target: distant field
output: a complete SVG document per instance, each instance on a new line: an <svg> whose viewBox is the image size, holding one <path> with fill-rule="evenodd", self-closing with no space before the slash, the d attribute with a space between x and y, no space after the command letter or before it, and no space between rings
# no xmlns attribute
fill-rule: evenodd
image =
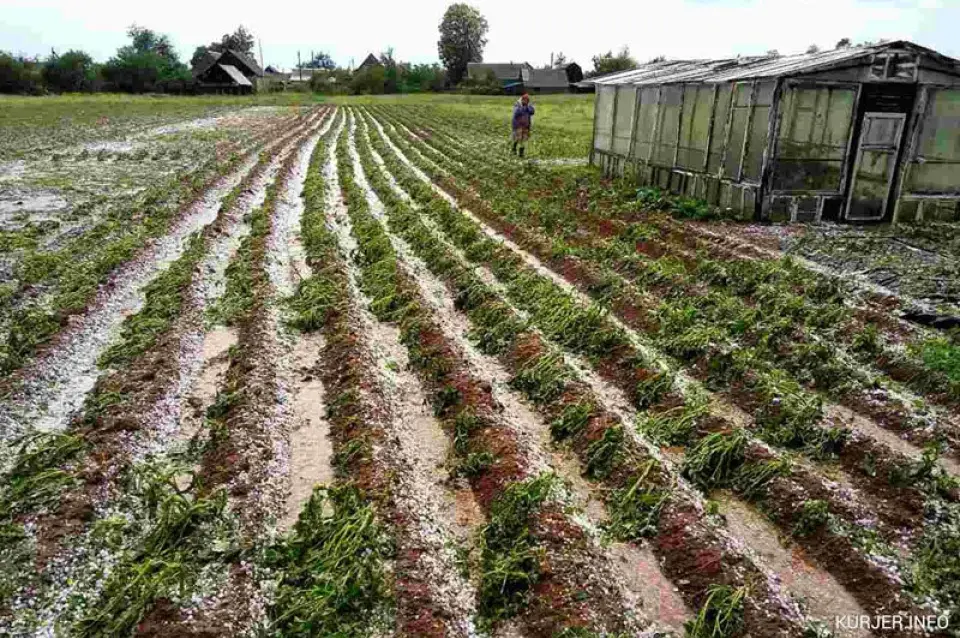
<svg viewBox="0 0 960 638"><path fill-rule="evenodd" d="M531 158L582 158L588 155L592 138L594 107L594 94L557 94L553 95L533 95L531 99L536 108L532 130L531 146L528 152ZM513 105L518 98L514 96L484 96L419 94L396 96L370 96L335 98L336 102L344 104L378 104L404 106L421 105L436 108L439 112L462 117L474 122L481 122L490 127L490 133L502 132L503 148L507 149Z"/></svg>
<svg viewBox="0 0 960 638"><path fill-rule="evenodd" d="M99 139L113 139L139 129L187 119L208 116L253 106L295 106L311 104L324 99L320 96L296 93L256 96L182 96L153 95L149 96L109 94L26 97L0 95L0 160L22 157L31 150Z"/></svg>

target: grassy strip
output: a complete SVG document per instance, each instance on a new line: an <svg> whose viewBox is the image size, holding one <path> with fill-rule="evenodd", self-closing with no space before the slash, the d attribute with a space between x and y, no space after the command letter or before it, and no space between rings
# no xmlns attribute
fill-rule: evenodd
<svg viewBox="0 0 960 638"><path fill-rule="evenodd" d="M741 430L716 432L703 438L688 456L685 469L687 475L706 489L723 486L733 487L754 502L764 503L764 485L776 478L781 479L776 483L780 497L791 496L789 501L779 504L779 509L771 513L773 520L789 529L789 520L802 505L803 499L782 488L790 483L784 477L785 467L782 462L769 460L769 453L755 457L762 450L756 449L753 460L746 455L746 434ZM490 241L474 228L467 233L456 230L451 222L437 221L449 234L472 260L476 254L489 254L485 262L497 275L498 266L510 261L509 255L477 248L469 243L459 243L458 236L471 235L477 243ZM857 552L844 561L862 571L874 572L877 568ZM690 424L690 410L697 410L696 404L683 411L674 421L692 433L695 427ZM602 444L594 442L595 450L607 450L615 446L616 437L606 436ZM568 335L567 347L576 347L577 343L573 335ZM859 590L861 597L873 597L872 591ZM897 590L890 590L885 595L896 600ZM458 224L469 228L470 224L464 217ZM666 427L663 417L653 416L660 421L660 427ZM853 540L840 538L842 543L850 546ZM588 472L593 465L589 459L587 465ZM829 560L824 560L825 565L833 565Z"/></svg>
<svg viewBox="0 0 960 638"><path fill-rule="evenodd" d="M408 347L411 362L433 398L435 413L452 437L459 461L458 472L467 477L489 519L481 534L480 579L480 613L491 622L519 614L526 624L555 632L581 625L584 609L592 608L596 625L622 627L625 620L621 605L599 590L587 572L592 554L583 531L569 520L559 499L557 478L549 473L530 477L513 432L500 426L489 390L473 377L420 300L416 285L400 267L387 234L369 210L363 191L354 182L346 147L341 147L341 180L359 249L357 256L362 275L362 285L371 298L373 311L382 319L399 323L402 342ZM533 596L533 590L555 592L548 595Z"/></svg>

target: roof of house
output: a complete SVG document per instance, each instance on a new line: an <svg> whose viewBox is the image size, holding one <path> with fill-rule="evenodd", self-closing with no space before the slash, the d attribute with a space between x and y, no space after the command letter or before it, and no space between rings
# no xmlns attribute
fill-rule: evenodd
<svg viewBox="0 0 960 638"><path fill-rule="evenodd" d="M526 63L468 63L467 68L469 75L484 74L491 70L498 80L513 80L519 78L523 70L532 70L533 68L530 64Z"/></svg>
<svg viewBox="0 0 960 638"><path fill-rule="evenodd" d="M238 69L235 66L227 64L218 64L217 66L227 73L227 74L238 86L252 86L252 84L246 76Z"/></svg>
<svg viewBox="0 0 960 638"><path fill-rule="evenodd" d="M221 52L208 50L192 69L192 73L194 78L198 77L210 69L217 61L221 57Z"/></svg>
<svg viewBox="0 0 960 638"><path fill-rule="evenodd" d="M382 66L382 65L378 58L371 53L370 53L356 69L359 70L368 66Z"/></svg>
<svg viewBox="0 0 960 638"><path fill-rule="evenodd" d="M246 67L246 71L245 75L250 75L263 76L263 70L253 57L233 49L231 49L223 53L232 59L240 62L242 66Z"/></svg>
<svg viewBox="0 0 960 638"><path fill-rule="evenodd" d="M674 60L646 63L633 70L618 72L585 80L586 83L601 85L653 85L670 83L691 82L721 83L740 80L797 75L847 66L863 58L868 60L879 53L891 50L905 50L909 52L924 54L949 67L954 67L960 74L960 61L943 55L937 52L906 41L897 41L878 45L844 48L826 51L785 56L769 55L710 60Z"/></svg>
<svg viewBox="0 0 960 638"><path fill-rule="evenodd" d="M570 84L565 69L547 69L534 69L529 71L528 77L524 78L524 85L533 88L551 88L566 87Z"/></svg>

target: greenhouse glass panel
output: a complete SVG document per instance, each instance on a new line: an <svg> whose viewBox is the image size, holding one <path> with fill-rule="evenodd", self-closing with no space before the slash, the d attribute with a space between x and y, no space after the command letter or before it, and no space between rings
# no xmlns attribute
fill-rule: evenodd
<svg viewBox="0 0 960 638"><path fill-rule="evenodd" d="M724 167L724 175L729 178L734 179L738 178L740 162L742 154L744 138L747 132L747 123L749 116L749 97L753 88L752 84L737 84L735 91L735 103Z"/></svg>
<svg viewBox="0 0 960 638"><path fill-rule="evenodd" d="M682 91L682 86L664 86L661 90L661 103L659 117L658 141L656 145L654 157L654 163L662 166L673 167L676 151Z"/></svg>
<svg viewBox="0 0 960 638"><path fill-rule="evenodd" d="M631 86L620 86L617 91L616 98L615 120L613 146L613 152L619 155L628 156L630 147L630 141L636 97L636 88Z"/></svg>
<svg viewBox="0 0 960 638"><path fill-rule="evenodd" d="M928 105L918 141L917 156L922 159L920 163L914 163L910 166L907 190L914 193L960 193L960 90L931 89L928 99Z"/></svg>
<svg viewBox="0 0 960 638"><path fill-rule="evenodd" d="M839 191L853 117L853 107L855 99L855 89L844 87L824 87L802 88L793 87L786 90L781 105L783 115L778 143L777 157L774 162L773 189L780 191Z"/></svg>
<svg viewBox="0 0 960 638"><path fill-rule="evenodd" d="M595 136L594 145L596 149L604 151L610 151L612 143L612 124L615 93L615 87L610 87L605 86L600 87L597 95Z"/></svg>
<svg viewBox="0 0 960 638"><path fill-rule="evenodd" d="M720 169L724 145L724 135L729 111L732 92L732 85L727 84L719 86L711 135L712 141L707 171L711 174L716 174Z"/></svg>
<svg viewBox="0 0 960 638"><path fill-rule="evenodd" d="M635 157L646 160L650 157L652 136L657 112L658 89L654 87L646 87L641 90L641 99L637 123L634 150Z"/></svg>

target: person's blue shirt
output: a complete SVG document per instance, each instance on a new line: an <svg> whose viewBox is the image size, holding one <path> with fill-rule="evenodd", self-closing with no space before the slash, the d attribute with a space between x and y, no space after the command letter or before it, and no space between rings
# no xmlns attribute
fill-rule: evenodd
<svg viewBox="0 0 960 638"><path fill-rule="evenodd" d="M535 110L533 105L529 103L525 105L522 102L522 100L518 100L514 106L512 124L513 128L530 128L533 114L534 114Z"/></svg>

